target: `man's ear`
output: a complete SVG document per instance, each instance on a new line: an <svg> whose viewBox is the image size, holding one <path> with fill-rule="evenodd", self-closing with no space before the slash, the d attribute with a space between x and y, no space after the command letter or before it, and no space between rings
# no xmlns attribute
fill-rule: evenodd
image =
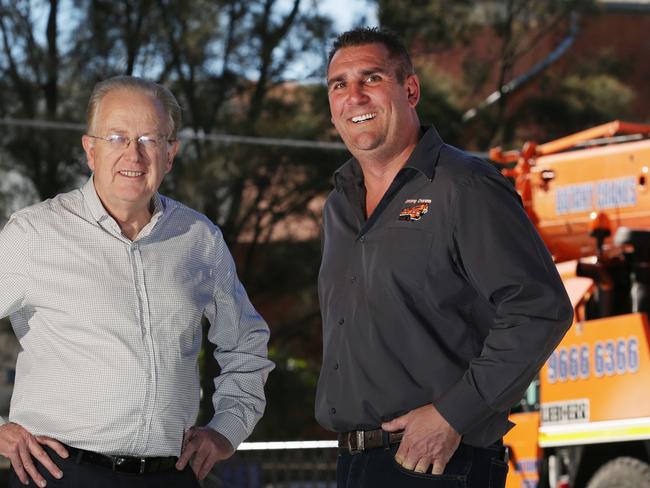
<svg viewBox="0 0 650 488"><path fill-rule="evenodd" d="M409 104L412 108L416 107L419 101L420 97L420 84L419 79L416 74L408 75L404 83Z"/></svg>
<svg viewBox="0 0 650 488"><path fill-rule="evenodd" d="M168 146L167 155L167 164L165 169L165 173L169 173L171 170L173 165L173 161L180 147L180 141L176 140Z"/></svg>
<svg viewBox="0 0 650 488"><path fill-rule="evenodd" d="M94 150L94 140L86 135L82 135L82 144L87 160L87 164L91 170L91 171L95 171Z"/></svg>

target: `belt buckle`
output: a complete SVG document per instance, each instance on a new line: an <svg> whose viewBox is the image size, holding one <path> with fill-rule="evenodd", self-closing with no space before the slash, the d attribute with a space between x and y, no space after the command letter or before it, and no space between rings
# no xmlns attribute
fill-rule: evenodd
<svg viewBox="0 0 650 488"><path fill-rule="evenodd" d="M360 430L350 432L349 439L349 450L352 455L360 453L364 451L365 447L364 432Z"/></svg>
<svg viewBox="0 0 650 488"><path fill-rule="evenodd" d="M146 458L140 458L140 463L139 474L143 474L145 473L146 463Z"/></svg>

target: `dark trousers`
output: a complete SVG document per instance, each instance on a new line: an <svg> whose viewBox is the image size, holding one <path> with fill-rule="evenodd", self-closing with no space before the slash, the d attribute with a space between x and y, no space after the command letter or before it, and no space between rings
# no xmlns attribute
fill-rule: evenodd
<svg viewBox="0 0 650 488"><path fill-rule="evenodd" d="M72 459L62 459L53 451L46 447L46 451L55 464L63 471L63 477L59 480L53 477L45 467L35 460L35 465L47 482L47 488L196 488L200 486L193 472L188 464L182 472L174 469L162 473L142 474L127 474L114 472L110 469L83 462L79 465ZM25 488L17 477L12 467L9 474L9 488ZM34 481L30 479L30 486L36 486Z"/></svg>
<svg viewBox="0 0 650 488"><path fill-rule="evenodd" d="M477 448L461 443L458 449L451 458L442 475L424 474L406 470L397 463L394 458L399 445L394 445L389 448L378 448L355 454L342 450L339 455L337 466L337 488L423 488L427 487L446 488L504 488L509 464L503 459L503 449L499 444L486 448Z"/></svg>

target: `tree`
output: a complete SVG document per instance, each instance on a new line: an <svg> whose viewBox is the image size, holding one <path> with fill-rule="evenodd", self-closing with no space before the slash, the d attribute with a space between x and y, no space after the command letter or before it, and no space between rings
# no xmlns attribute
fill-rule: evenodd
<svg viewBox="0 0 650 488"><path fill-rule="evenodd" d="M619 119L624 121L628 118L635 96L631 89L613 76L605 74L578 75L574 74L567 77L548 76L544 81L545 88L543 92L524 101L512 120L512 124L527 127L537 127L537 130L527 133L529 139L542 141L556 139L583 130L588 127Z"/></svg>
<svg viewBox="0 0 650 488"><path fill-rule="evenodd" d="M2 46L2 55L0 59L0 116L23 119L51 121L77 119L82 111L72 103L71 88L62 77L65 62L61 57L59 23L60 6L57 0L50 0L43 8L48 12L44 36L37 35L36 19L40 14L35 13L31 2L0 0L0 31ZM71 153L70 148L79 145L69 133L55 131L36 133L20 128L13 128L3 133L1 140L10 161L10 166L32 182L40 198L51 197L75 181L79 171L79 151ZM3 158L3 169L7 169L7 161Z"/></svg>
<svg viewBox="0 0 650 488"><path fill-rule="evenodd" d="M404 3L391 0L378 0L380 22L384 26L405 34L416 60L425 66L437 59L450 60L444 56L451 51L460 60L461 73L455 75L458 86L450 98L461 101L454 107L457 112L464 105L465 109L478 105L480 109L473 121L451 119L452 125L465 126L458 131L463 134L463 145L484 148L508 141L512 136L512 122L509 106L513 93L512 81L520 74L524 63L541 62L548 53L548 45L573 35L579 16L592 8L593 0L544 1L540 0L508 0L501 2L482 0L465 0L458 2L439 0L412 0ZM479 103L490 94L492 101L488 103ZM443 119L447 125L450 119Z"/></svg>

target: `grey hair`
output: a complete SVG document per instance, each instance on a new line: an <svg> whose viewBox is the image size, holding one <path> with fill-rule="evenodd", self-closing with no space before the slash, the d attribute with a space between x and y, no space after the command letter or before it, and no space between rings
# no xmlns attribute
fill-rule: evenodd
<svg viewBox="0 0 650 488"><path fill-rule="evenodd" d="M90 132L94 126L95 118L101 101L109 92L117 90L125 90L139 92L151 96L160 101L168 115L168 127L170 132L168 136L170 140L175 140L179 128L181 123L181 108L177 100L170 90L163 86L150 80L132 76L116 76L97 83L94 87L89 99L86 112L87 128Z"/></svg>

